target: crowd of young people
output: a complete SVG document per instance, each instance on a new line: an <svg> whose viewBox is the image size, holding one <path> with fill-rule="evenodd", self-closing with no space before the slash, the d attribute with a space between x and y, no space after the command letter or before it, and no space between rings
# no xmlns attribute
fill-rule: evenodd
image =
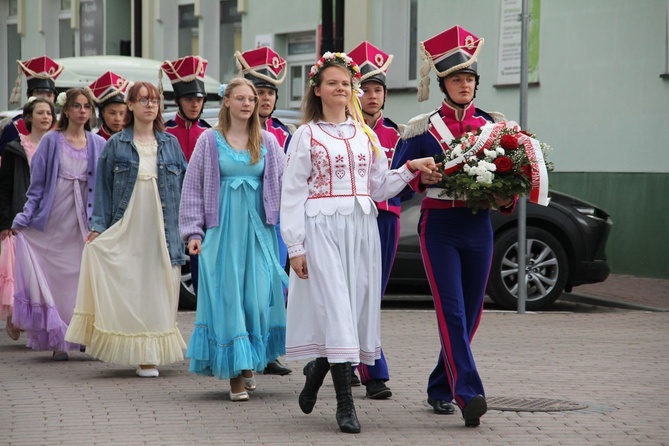
<svg viewBox="0 0 669 446"><path fill-rule="evenodd" d="M287 374L292 371L277 360L310 360L304 367L305 383L297 401L303 413L311 413L326 375L331 374L337 398L336 420L342 432L361 432L350 386L364 384L368 399L391 398L389 367L380 343L381 303L397 247L401 196L424 191L419 230L423 259L433 292L442 349L428 385L428 402L438 414L453 414L458 407L467 426L477 426L488 405L469 345L479 324L493 243L488 210L474 214L458 200L440 193L435 185L442 179L433 156L447 149L449 141L494 119L473 104L479 79L475 64L484 41L458 25L420 43L424 79L434 70L444 96L438 110L418 117L402 128L382 114L388 93L386 78L393 56L365 41L347 54L327 52L311 68L302 104L302 124L293 132L272 116L285 74L285 60L268 46L235 54L240 75L222 86L218 124L212 129L200 118L206 98L203 82L207 61L195 55L164 63L160 70L172 81L178 113L166 124L162 117L162 88L147 82L132 83L108 71L87 88L69 90L56 101L54 81L63 68L46 56L19 63L30 89L22 117L5 128L0 167L1 205L0 297L8 335L17 340L25 330L28 348L52 351L53 360L67 360L70 351L81 351L102 361L133 366L140 377L159 377L158 367L183 360L185 346L192 373L229 380L231 401L247 401L258 386L255 373ZM180 266L185 263L184 244L190 257L197 302L196 325L187 345L177 325ZM511 212L515 197L500 197L492 206ZM421 81L418 100L427 99L427 82ZM99 111L98 134L92 133L95 106ZM56 129L54 103L62 107ZM289 260L290 277L283 271Z"/></svg>

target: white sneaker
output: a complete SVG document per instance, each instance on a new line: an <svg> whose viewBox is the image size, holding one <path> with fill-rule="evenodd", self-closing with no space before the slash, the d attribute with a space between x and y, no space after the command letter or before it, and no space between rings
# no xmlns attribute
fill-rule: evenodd
<svg viewBox="0 0 669 446"><path fill-rule="evenodd" d="M157 368L141 369L143 368L139 367L136 370L136 375L140 377L147 378L155 377L159 377L159 372Z"/></svg>

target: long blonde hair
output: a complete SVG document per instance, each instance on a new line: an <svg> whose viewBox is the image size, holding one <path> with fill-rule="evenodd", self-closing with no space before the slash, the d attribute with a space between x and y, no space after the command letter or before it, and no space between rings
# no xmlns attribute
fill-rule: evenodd
<svg viewBox="0 0 669 446"><path fill-rule="evenodd" d="M261 157L261 127L258 114L259 106L259 101L256 100L253 112L247 123L247 127L249 142L249 150L251 157L251 163L253 164L259 161ZM224 100L222 101L218 117L218 123L216 127L225 137L231 126L231 117L229 108L225 106ZM225 88L223 96L231 100L231 95L234 89L241 86L249 86L257 98L257 91L253 83L245 78L237 77L230 81Z"/></svg>

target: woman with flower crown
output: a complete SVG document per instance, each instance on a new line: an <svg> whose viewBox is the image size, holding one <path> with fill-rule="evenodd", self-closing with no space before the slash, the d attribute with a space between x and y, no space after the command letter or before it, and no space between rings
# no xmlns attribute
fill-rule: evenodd
<svg viewBox="0 0 669 446"><path fill-rule="evenodd" d="M303 101L303 122L289 143L281 200L281 232L288 249L291 267L289 290L286 350L288 360L316 358L304 367L306 382L298 400L302 412L310 413L315 406L318 390L330 370L337 395L336 419L342 432L357 433L360 429L351 392L351 366L361 362L371 366L380 356L381 251L374 201L381 201L396 195L417 175L418 170L437 177L434 159L428 158L408 161L397 170L389 170L386 157L373 131L365 125L356 93L360 74L358 66L344 53L327 52L311 69L309 82Z"/></svg>
<svg viewBox="0 0 669 446"><path fill-rule="evenodd" d="M11 339L18 340L21 331L12 324L12 316L14 296L14 269L15 257L14 238L11 228L14 217L22 210L26 200L26 194L30 181L30 163L42 137L53 127L55 116L54 106L52 100L42 97L38 98L31 96L24 106L22 115L29 135L19 134L19 138L7 144L5 148L0 166L0 240L2 244L0 251L0 294L1 316L6 318L6 330Z"/></svg>
<svg viewBox="0 0 669 446"><path fill-rule="evenodd" d="M233 401L247 401L257 385L253 372L262 373L268 364L285 353L286 314L283 296L283 288L288 279L279 262L277 236L274 227L278 220L281 186L284 164L284 152L273 134L261 129L258 113L259 107L256 88L250 80L238 77L222 88L220 93L223 98L217 128L205 130L198 139L185 176L180 213L180 231L191 255L199 255L200 280L197 297L197 311L194 330L188 345L190 372L230 380L229 398Z"/></svg>
<svg viewBox="0 0 669 446"><path fill-rule="evenodd" d="M480 321L486 285L492 257L493 238L488 207L497 207L503 212L511 212L515 202L514 197L498 197L494 203L482 203L483 209L475 213L467 207L465 201L444 194L443 189L436 187L434 179L421 176L411 183L412 189L427 193L422 202L419 229L422 257L433 296L442 348L436 366L429 379L427 401L436 414L454 414L453 400L461 410L466 426L474 427L479 425L481 416L487 412L484 389L475 364L470 345ZM412 119L403 136L404 141L395 154L393 165L399 165L412 157L440 155L449 150L451 141L469 131L475 131L494 119L491 115L475 108L473 101L479 79L475 64L484 41L459 26L455 26L421 43L421 55L425 61L419 86L419 101L427 100L430 66L437 73L439 86L444 95L440 108L433 112Z"/></svg>
<svg viewBox="0 0 669 446"><path fill-rule="evenodd" d="M83 248L92 211L97 161L106 141L91 132L94 104L89 92L78 87L60 94L56 104L63 107L56 129L43 137L31 161L31 179L24 208L13 220L12 229L16 234L16 245L13 322L27 331L28 347L38 350L53 350L53 360L67 360L69 350L79 350L80 346L64 339L74 309Z"/></svg>

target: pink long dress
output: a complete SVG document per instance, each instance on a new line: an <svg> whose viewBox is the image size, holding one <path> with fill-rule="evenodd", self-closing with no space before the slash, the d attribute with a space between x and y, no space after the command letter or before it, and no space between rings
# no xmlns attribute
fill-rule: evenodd
<svg viewBox="0 0 669 446"><path fill-rule="evenodd" d="M85 238L88 232L85 207L87 196L87 149L74 149L61 133L61 147L59 171L53 205L44 232L28 227L16 235L15 287L13 324L27 331L28 341L27 346L37 350L56 350L60 351L79 350L81 346L64 341L64 337L71 319L75 305L80 267Z"/></svg>
<svg viewBox="0 0 669 446"><path fill-rule="evenodd" d="M14 236L10 235L2 241L0 248L0 316L3 320L12 315L14 296L14 275L15 253L15 243ZM30 140L29 135L20 134L20 142L26 154L28 163L30 166L31 159L37 148Z"/></svg>

